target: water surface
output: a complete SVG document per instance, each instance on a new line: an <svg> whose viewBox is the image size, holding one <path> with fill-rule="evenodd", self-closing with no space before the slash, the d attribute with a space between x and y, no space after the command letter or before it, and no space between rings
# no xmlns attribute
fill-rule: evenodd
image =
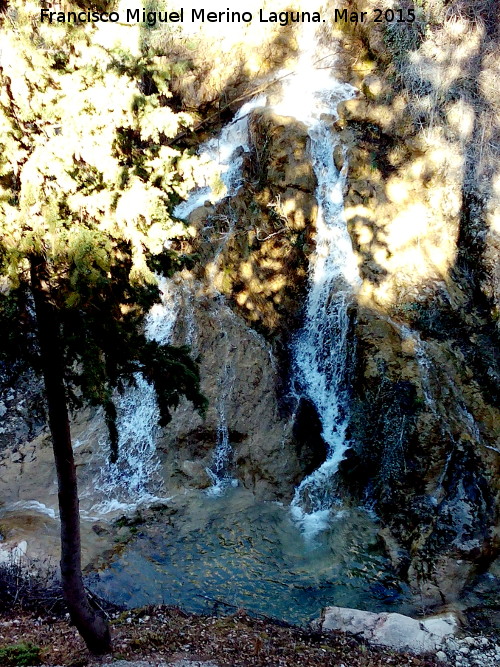
<svg viewBox="0 0 500 667"><path fill-rule="evenodd" d="M313 541L307 541L291 517L289 507L256 501L250 493L240 489L229 489L223 497L212 497L202 492L185 497L182 505L167 510L149 525L141 525L135 538L107 569L92 577L91 586L95 591L116 603L131 607L153 604L177 605L190 612L229 611L240 608L297 624L305 624L320 613L321 608L330 604L380 611L384 610L410 612L408 590L397 580L381 550L377 536L378 526L366 511L357 509L343 510L333 519L329 528L315 537Z"/></svg>

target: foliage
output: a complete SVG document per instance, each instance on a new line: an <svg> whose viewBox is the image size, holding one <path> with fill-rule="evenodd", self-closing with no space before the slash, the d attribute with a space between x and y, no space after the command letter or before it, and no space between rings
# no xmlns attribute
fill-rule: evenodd
<svg viewBox="0 0 500 667"><path fill-rule="evenodd" d="M34 257L44 258L48 299L55 314L62 344L66 389L74 407L84 402L105 407L112 441L116 439L112 398L114 389L123 390L125 380L138 371L148 376L159 390L163 424L169 420L169 408L177 405L181 394L185 395L201 410L205 400L199 392L199 373L186 348L174 348L145 340L143 318L153 303L160 299L155 271L169 272L191 260L178 258L164 248L166 242L192 231L171 216L172 205L192 187L195 158L168 146L168 141L191 123L190 116L170 110L167 79L147 52L133 54L121 46L101 46L92 25L41 24L32 20L33 5L13 1L4 21L0 75L0 278L0 356L2 361L21 361L38 371L39 361L30 282L30 263Z"/></svg>
<svg viewBox="0 0 500 667"><path fill-rule="evenodd" d="M40 652L40 648L32 644L26 643L21 643L8 646L0 649L0 663L6 667L25 667L31 665L37 665L41 663Z"/></svg>

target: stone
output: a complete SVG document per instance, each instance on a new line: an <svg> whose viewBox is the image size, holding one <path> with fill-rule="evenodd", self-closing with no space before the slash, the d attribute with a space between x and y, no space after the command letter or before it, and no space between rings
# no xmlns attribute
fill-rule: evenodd
<svg viewBox="0 0 500 667"><path fill-rule="evenodd" d="M397 650L411 650L417 653L421 653L435 650L439 644L439 638L431 633L422 626L424 625L415 619L399 614L387 614L386 619L380 619L381 623L375 629L372 639L373 642L385 646L391 647Z"/></svg>
<svg viewBox="0 0 500 667"><path fill-rule="evenodd" d="M0 402L0 418L4 416L7 413L7 409L4 403L2 402Z"/></svg>
<svg viewBox="0 0 500 667"><path fill-rule="evenodd" d="M440 637L448 637L453 636L458 632L460 625L457 616L451 612L435 615L422 620L421 623L429 632Z"/></svg>
<svg viewBox="0 0 500 667"><path fill-rule="evenodd" d="M440 661L447 661L447 657L446 653L443 652L445 651L438 651L436 654L436 659Z"/></svg>
<svg viewBox="0 0 500 667"><path fill-rule="evenodd" d="M452 636L457 632L459 624L457 619L452 613L421 619L416 619L396 613L378 613L339 607L329 607L324 609L320 622L316 626L322 631L341 631L357 635L372 643L388 647L400 651L411 651L415 653L424 653L434 651L443 647L447 637Z"/></svg>
<svg viewBox="0 0 500 667"><path fill-rule="evenodd" d="M336 607L327 607L323 612L323 619L320 625L320 629L324 631L341 630L353 634L366 634L375 628L378 615L373 612L369 612L355 609Z"/></svg>
<svg viewBox="0 0 500 667"><path fill-rule="evenodd" d="M190 482L194 487L204 489L209 487L213 483L207 472L205 464L204 466L200 461L186 460L182 462L181 467L182 472L189 478Z"/></svg>
<svg viewBox="0 0 500 667"><path fill-rule="evenodd" d="M334 149L333 155L335 167L336 167L338 171L342 171L341 170L345 163L345 156L344 151L342 145L337 144Z"/></svg>
<svg viewBox="0 0 500 667"><path fill-rule="evenodd" d="M188 218L189 223L197 230L201 230L206 223L207 219L214 213L214 207L208 202L192 211Z"/></svg>
<svg viewBox="0 0 500 667"><path fill-rule="evenodd" d="M373 100L385 96L389 91L390 93L390 88L387 83L381 77L374 75L369 75L363 80L362 87L362 91L367 98Z"/></svg>
<svg viewBox="0 0 500 667"><path fill-rule="evenodd" d="M294 187L304 191L313 193L317 182L312 163L308 154L309 138L307 128L304 124L292 118L280 116L268 109L256 109L250 117L250 131L256 138L257 145L269 145L271 154L266 166L267 172L267 180L283 188Z"/></svg>

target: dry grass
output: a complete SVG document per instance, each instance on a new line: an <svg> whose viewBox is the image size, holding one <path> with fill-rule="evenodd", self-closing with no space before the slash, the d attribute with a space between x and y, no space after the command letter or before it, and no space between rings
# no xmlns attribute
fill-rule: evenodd
<svg viewBox="0 0 500 667"><path fill-rule="evenodd" d="M0 564L0 613L8 613L10 609L15 608L19 610L46 613L54 612L61 613L64 608L61 588L57 580L56 571L49 561L36 563L24 557L20 559L12 559Z"/></svg>
<svg viewBox="0 0 500 667"><path fill-rule="evenodd" d="M417 14L417 21L408 29L402 24L387 25L386 34L387 45L394 58L394 78L406 97L408 112L430 145L440 142L446 145L446 150L464 158L464 188L470 191L486 188L497 170L500 151L500 99L497 94L500 69L499 46L491 26L499 20L496 0L456 0L446 3L441 0L424 0Z"/></svg>
<svg viewBox="0 0 500 667"><path fill-rule="evenodd" d="M374 648L344 634L322 635L249 617L242 611L224 617L188 615L176 608L151 607L113 615L112 622L114 654L106 660L121 659L135 660L149 659L162 661L185 658L214 661L223 666L323 667L346 665L350 667L380 667L388 665L423 667L433 667L438 664L432 657L419 658L406 654L397 654L391 651ZM55 616L42 617L25 615L13 617L0 617L0 646L15 644L21 640L39 646L43 664L82 667L93 664L74 628L70 627L65 619Z"/></svg>

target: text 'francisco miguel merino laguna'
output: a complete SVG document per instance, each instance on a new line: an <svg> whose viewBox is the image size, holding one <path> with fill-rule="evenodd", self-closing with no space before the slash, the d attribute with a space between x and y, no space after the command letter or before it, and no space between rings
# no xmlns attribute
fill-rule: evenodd
<svg viewBox="0 0 500 667"><path fill-rule="evenodd" d="M183 23L187 14L182 7L177 11L147 11L143 9L127 9L124 16L120 16L120 12L75 11L65 12L41 9L40 16L41 22L58 23L111 22L144 23L152 27L158 23ZM285 26L291 23L316 23L323 22L319 12L294 11L271 12L260 9L257 19L262 23L273 23ZM230 23L251 23L254 19L253 13L246 11L208 11L204 9L192 9L190 13L191 22Z"/></svg>

